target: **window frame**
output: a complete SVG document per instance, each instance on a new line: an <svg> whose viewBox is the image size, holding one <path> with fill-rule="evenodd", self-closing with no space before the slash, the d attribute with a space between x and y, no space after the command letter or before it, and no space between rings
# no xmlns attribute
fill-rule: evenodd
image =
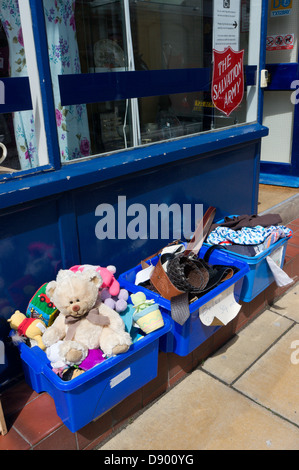
<svg viewBox="0 0 299 470"><path fill-rule="evenodd" d="M60 160L60 152L57 134L57 128L50 66L48 58L48 49L43 4L40 0L26 0L31 9L32 27L35 45L36 59L39 75L39 81L45 130L47 137L49 164L32 169L5 174L0 178L0 182L5 183L0 194L0 209L36 199L53 195L135 172L179 160L195 157L201 158L212 152L217 152L228 149L232 146L257 142L262 137L267 135L268 129L262 125L262 92L259 81L259 73L256 78L258 90L257 105L257 120L253 123L241 124L202 133L154 143L150 145L118 150L113 153L113 157L109 153L92 156L62 164ZM262 68L265 62L265 52L262 46L265 42L267 23L267 0L262 0L261 19L260 57L258 67ZM136 74L141 72L129 71L122 74Z"/></svg>

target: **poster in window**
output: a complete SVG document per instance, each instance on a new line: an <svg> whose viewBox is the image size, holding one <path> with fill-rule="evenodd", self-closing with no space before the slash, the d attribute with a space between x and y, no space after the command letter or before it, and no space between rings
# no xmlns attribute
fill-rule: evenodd
<svg viewBox="0 0 299 470"><path fill-rule="evenodd" d="M278 17L289 15L292 13L292 1L294 0L271 0L270 15L270 17Z"/></svg>
<svg viewBox="0 0 299 470"><path fill-rule="evenodd" d="M234 51L239 51L240 37L240 22L241 0L214 0L213 29L213 49L220 51L224 51L229 45Z"/></svg>
<svg viewBox="0 0 299 470"><path fill-rule="evenodd" d="M292 34L278 34L267 36L266 45L266 50L268 51L283 50L288 50L293 49L294 45L294 34L290 33Z"/></svg>

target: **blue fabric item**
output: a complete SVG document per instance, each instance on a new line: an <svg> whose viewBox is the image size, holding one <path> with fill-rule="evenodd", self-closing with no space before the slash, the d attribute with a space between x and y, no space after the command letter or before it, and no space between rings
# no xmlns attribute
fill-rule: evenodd
<svg viewBox="0 0 299 470"><path fill-rule="evenodd" d="M292 230L284 226L275 226L263 227L259 225L255 227L245 227L240 230L233 230L229 228L220 226L213 230L210 234L207 239L207 243L212 245L217 244L225 243L229 243L245 245L257 245L264 242L272 233L278 230L280 231L280 238L288 237L292 235Z"/></svg>
<svg viewBox="0 0 299 470"><path fill-rule="evenodd" d="M141 330L133 325L133 314L135 310L133 305L129 304L128 303L127 309L123 312L119 313L119 314L123 320L125 325L125 329L130 335L132 339L133 343L138 340L144 337L144 336L141 332Z"/></svg>

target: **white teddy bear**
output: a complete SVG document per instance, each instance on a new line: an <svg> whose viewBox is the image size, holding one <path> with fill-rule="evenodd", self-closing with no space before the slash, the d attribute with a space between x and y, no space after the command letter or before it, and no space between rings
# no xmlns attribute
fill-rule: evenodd
<svg viewBox="0 0 299 470"><path fill-rule="evenodd" d="M59 341L63 340L59 349L60 358L68 365L79 364L86 358L89 349L101 349L105 356L109 357L127 351L132 343L131 337L125 330L124 322L118 313L107 306L99 300L99 289L102 284L102 279L99 273L93 269L89 269L82 272L73 272L69 270L60 270L55 281L48 282L46 291L47 295L60 312L54 322L45 332L42 337L44 344L48 348Z"/></svg>

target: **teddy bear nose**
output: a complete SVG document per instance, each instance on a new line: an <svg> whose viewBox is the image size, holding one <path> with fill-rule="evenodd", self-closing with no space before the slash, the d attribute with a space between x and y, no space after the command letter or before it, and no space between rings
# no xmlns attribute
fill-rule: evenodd
<svg viewBox="0 0 299 470"><path fill-rule="evenodd" d="M74 305L73 305L72 309L74 312L78 312L80 309L80 305L76 304Z"/></svg>

